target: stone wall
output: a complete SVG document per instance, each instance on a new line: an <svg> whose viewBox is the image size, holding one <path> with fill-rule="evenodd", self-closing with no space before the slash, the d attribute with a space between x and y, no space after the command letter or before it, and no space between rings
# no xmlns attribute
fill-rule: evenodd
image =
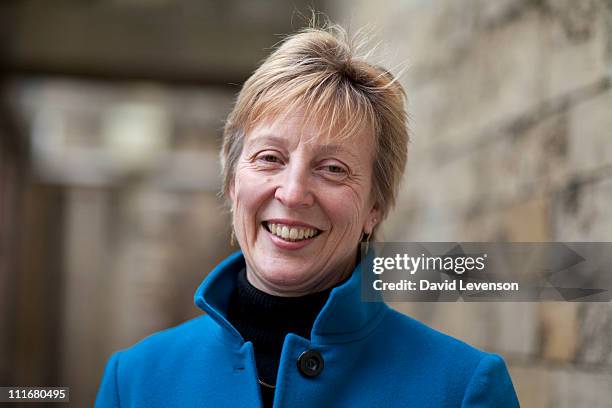
<svg viewBox="0 0 612 408"><path fill-rule="evenodd" d="M612 241L612 2L601 0L525 0L347 1L336 2L330 17L353 29L367 24L381 43L377 58L396 72L404 70L402 81L408 92L413 137L405 180L398 208L387 222L381 240L430 241ZM612 399L612 307L607 303L547 303L397 304L393 306L443 331L486 350L502 354L507 362L523 407L605 407Z"/></svg>

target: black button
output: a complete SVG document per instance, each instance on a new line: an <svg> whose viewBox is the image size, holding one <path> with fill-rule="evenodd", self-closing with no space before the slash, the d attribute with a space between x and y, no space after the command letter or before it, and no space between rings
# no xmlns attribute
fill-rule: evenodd
<svg viewBox="0 0 612 408"><path fill-rule="evenodd" d="M324 368L324 361L322 356L320 352L316 350L307 350L301 354L298 360L297 365L300 372L303 375L310 378L318 376Z"/></svg>

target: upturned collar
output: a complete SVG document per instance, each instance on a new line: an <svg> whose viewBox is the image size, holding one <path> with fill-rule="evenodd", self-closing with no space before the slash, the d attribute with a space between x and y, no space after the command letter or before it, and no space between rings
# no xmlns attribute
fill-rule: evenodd
<svg viewBox="0 0 612 408"><path fill-rule="evenodd" d="M382 301L376 302L361 301L361 267L358 263L348 280L332 289L326 302L316 318L311 332L310 339L313 344L327 344L342 343L359 340L366 336L379 324L388 308ZM224 340L238 347L242 346L244 340L240 334L227 318L227 312L231 296L236 287L238 274L246 265L242 252L236 252L228 257L212 270L196 291L195 296L195 303L211 317L220 327L219 333Z"/></svg>

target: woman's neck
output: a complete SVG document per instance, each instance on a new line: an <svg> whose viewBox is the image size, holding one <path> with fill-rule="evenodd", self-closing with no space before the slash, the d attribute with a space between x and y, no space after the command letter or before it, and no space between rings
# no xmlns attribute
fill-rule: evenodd
<svg viewBox="0 0 612 408"><path fill-rule="evenodd" d="M258 273L252 268L247 259L246 266L246 278L249 284L260 291L272 296L281 297L301 297L320 292L325 291L336 286L341 282L347 280L360 260L360 255L358 250L356 257L351 262L347 262L340 268L334 268L335 272L327 273L312 281L305 281L292 284L271 282L262 277L264 274Z"/></svg>

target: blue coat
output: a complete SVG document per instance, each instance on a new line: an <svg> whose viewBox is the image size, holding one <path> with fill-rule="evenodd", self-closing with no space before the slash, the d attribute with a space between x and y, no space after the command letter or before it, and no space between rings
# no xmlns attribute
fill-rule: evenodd
<svg viewBox="0 0 612 408"><path fill-rule="evenodd" d="M510 377L501 357L480 351L462 342L434 330L390 308L382 302L364 302L360 301L361 275L359 266L348 281L332 290L328 300L315 321L310 340L289 333L285 338L278 373L274 407L519 407ZM225 260L211 272L196 292L195 303L208 314L146 338L130 348L114 354L108 362L96 401L96 407L131 407L260 407L261 401L252 342L246 342L225 317L225 311L239 270L245 266L242 254L236 253ZM323 360L323 368L315 378L302 375L297 363L302 353L308 350L317 350Z"/></svg>

